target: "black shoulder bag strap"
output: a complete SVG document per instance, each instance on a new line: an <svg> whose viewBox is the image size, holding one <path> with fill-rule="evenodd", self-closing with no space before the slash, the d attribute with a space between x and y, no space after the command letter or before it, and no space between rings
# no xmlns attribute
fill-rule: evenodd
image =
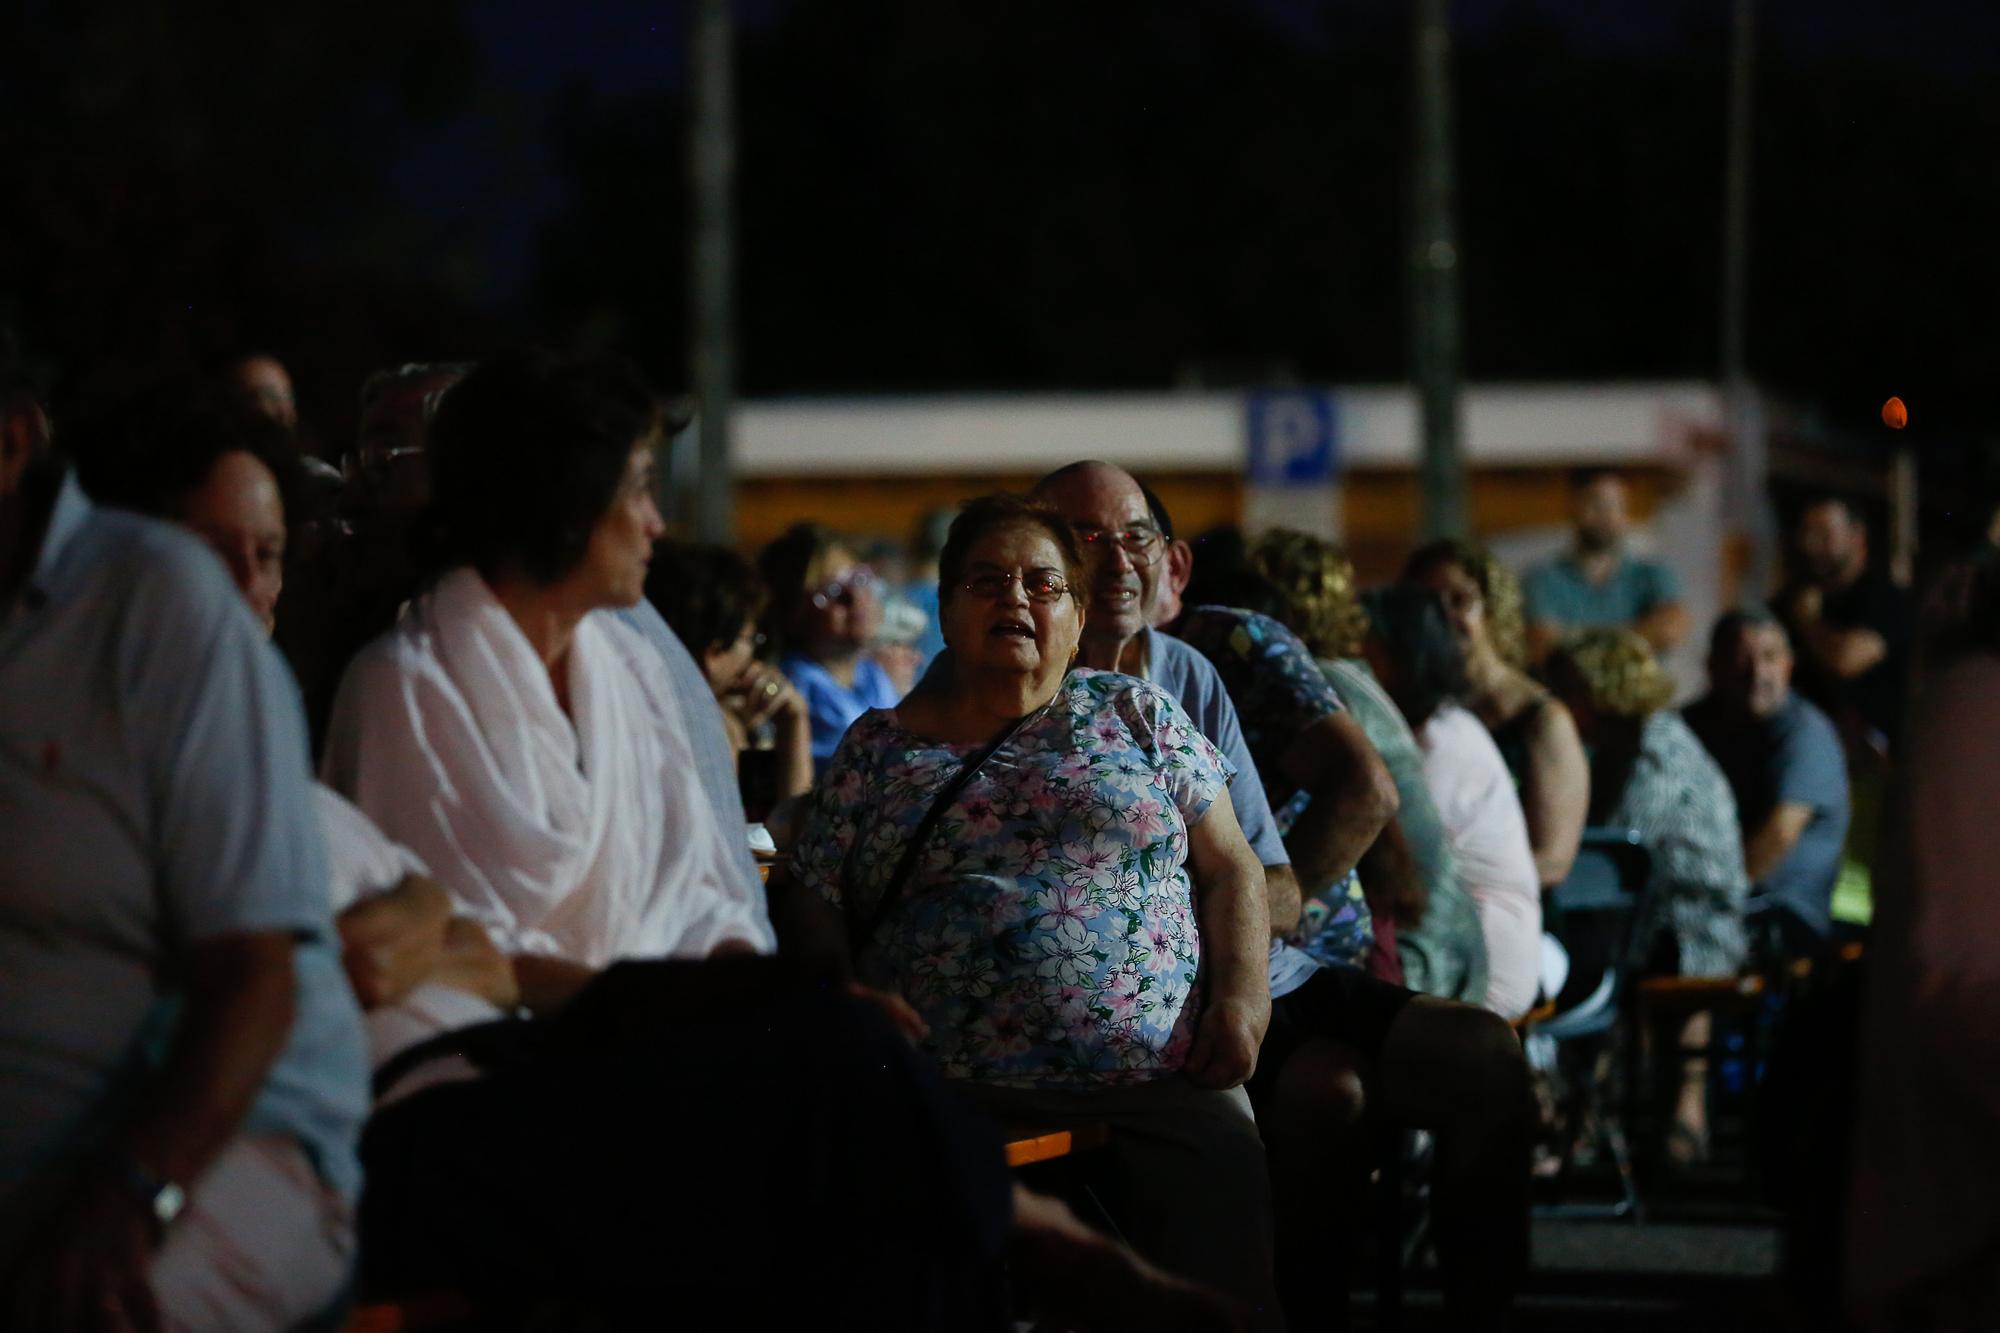
<svg viewBox="0 0 2000 1333"><path fill-rule="evenodd" d="M874 912L864 918L859 909L851 877L843 884L842 903L848 927L849 960L858 965L860 954L901 899L916 863L946 811L988 760L1042 710L1037 709L1008 725L990 742L967 758L934 798L905 845L892 877L886 882Z"/></svg>

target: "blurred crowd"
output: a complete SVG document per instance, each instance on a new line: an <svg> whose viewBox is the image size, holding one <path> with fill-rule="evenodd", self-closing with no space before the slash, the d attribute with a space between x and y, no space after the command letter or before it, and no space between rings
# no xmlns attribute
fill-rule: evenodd
<svg viewBox="0 0 2000 1333"><path fill-rule="evenodd" d="M1182 532L1143 478L1092 460L925 517L906 541L803 522L753 554L672 539L661 516L660 447L685 423L622 362L525 351L478 363L405 364L369 378L351 450L309 440L278 359L243 356L203 383L129 385L65 399L9 363L0 398L0 1287L20 1328L337 1328L354 1306L445 1292L493 1325L551 1310L890 1329L1343 1326L1350 1278L1381 1223L1365 1200L1385 1154L1418 1171L1453 1326L1503 1328L1527 1268L1531 1191L1568 1189L1607 1115L1630 1116L1645 1161L1686 1173L1712 1158L1723 1056L1748 1025L1776 1038L1765 1117L1824 1150L1790 1155L1797 1252L1865 1256L1797 1298L1868 1328L1990 1328L2000 1227L1982 1171L1996 1123L1986 861L2000 685L2000 552L1984 547L1941 571L1920 602L1884 570L1861 507L1830 493L1796 507L1785 582L1705 628L1708 688L1683 702L1659 659L1695 631L1671 570L1636 553L1625 479L1604 469L1570 477L1572 542L1554 561L1517 572L1465 540L1414 548L1396 581L1365 590L1338 544L1295 530ZM1010 1175L1002 1144L1065 1130L1100 1145L1051 1175ZM1649 1075L1603 1099L1602 1053L1563 1036L1607 1030ZM1603 928L1606 874L1629 920Z"/></svg>

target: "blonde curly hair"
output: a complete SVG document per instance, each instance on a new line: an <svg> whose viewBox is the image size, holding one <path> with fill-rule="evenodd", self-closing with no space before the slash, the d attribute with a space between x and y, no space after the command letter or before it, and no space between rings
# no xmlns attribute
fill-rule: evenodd
<svg viewBox="0 0 2000 1333"><path fill-rule="evenodd" d="M1589 694L1591 703L1599 712L1629 718L1643 718L1668 706L1675 695L1675 683L1659 662L1649 644L1635 632L1620 628L1603 627L1581 631L1565 639L1554 651L1548 664L1551 677L1568 670Z"/></svg>
<svg viewBox="0 0 2000 1333"><path fill-rule="evenodd" d="M1420 548L1407 560L1403 578L1416 581L1443 565L1453 565L1463 571L1480 590L1486 636L1501 660L1518 669L1526 670L1527 654L1524 599L1521 584L1511 569L1485 549L1457 539L1443 539Z"/></svg>
<svg viewBox="0 0 2000 1333"><path fill-rule="evenodd" d="M1284 607L1280 617L1318 659L1345 659L1359 656L1369 628L1368 617L1359 602L1353 565L1340 545L1293 530L1273 529L1266 531L1246 553L1251 567L1272 585Z"/></svg>

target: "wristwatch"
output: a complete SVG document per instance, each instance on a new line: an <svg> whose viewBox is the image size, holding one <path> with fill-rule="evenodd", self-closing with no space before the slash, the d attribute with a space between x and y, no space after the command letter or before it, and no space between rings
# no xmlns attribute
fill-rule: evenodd
<svg viewBox="0 0 2000 1333"><path fill-rule="evenodd" d="M104 1155L102 1162L114 1182L145 1209L155 1225L156 1232L163 1233L183 1211L187 1200L186 1192L178 1183L160 1178L129 1152L115 1151Z"/></svg>

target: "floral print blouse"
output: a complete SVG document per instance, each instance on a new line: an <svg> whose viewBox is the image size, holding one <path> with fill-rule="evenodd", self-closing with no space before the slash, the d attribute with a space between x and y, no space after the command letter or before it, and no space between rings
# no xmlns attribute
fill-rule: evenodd
<svg viewBox="0 0 2000 1333"><path fill-rule="evenodd" d="M1279 831L1287 835L1310 799L1307 792L1283 780L1280 760L1291 741L1322 717L1344 711L1343 702L1308 649L1286 626L1271 617L1246 610L1207 605L1188 610L1174 628L1174 635L1196 648L1214 665L1237 710L1244 737L1264 785ZM1328 885L1301 885L1305 895L1303 919L1289 940L1322 962L1364 966L1374 939L1372 917L1358 876L1352 869L1341 881Z"/></svg>
<svg viewBox="0 0 2000 1333"><path fill-rule="evenodd" d="M1680 975L1694 977L1731 976L1741 969L1749 953L1743 915L1750 888L1745 868L1735 799L1720 768L1678 714L1664 709L1645 719L1638 753L1607 822L1613 827L1637 830L1652 857L1650 888L1653 915L1661 928L1672 931L1678 946Z"/></svg>
<svg viewBox="0 0 2000 1333"><path fill-rule="evenodd" d="M1075 1087L1151 1080L1183 1065L1198 1015L1199 934L1188 871L1188 831L1227 788L1233 769L1167 694L1130 676L1079 669L1068 674L1055 697L991 756L934 825L900 895L884 914L880 904L909 839L940 792L984 746L926 740L899 727L893 710L873 710L853 724L810 800L793 858L796 878L857 920L875 922L856 963L865 981L903 994L930 1026L924 1045L947 1077L1021 1087Z"/></svg>

